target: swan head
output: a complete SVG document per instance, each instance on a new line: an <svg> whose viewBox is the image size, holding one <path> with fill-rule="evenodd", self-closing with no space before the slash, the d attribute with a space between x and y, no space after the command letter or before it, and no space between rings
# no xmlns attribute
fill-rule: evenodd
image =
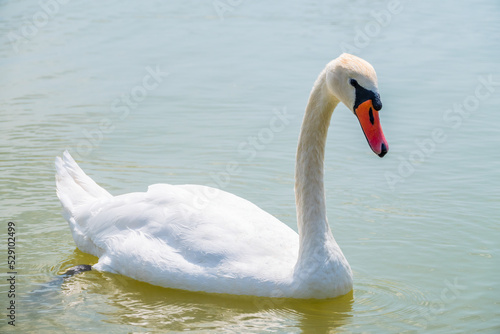
<svg viewBox="0 0 500 334"><path fill-rule="evenodd" d="M369 145L373 152L382 157L388 152L388 144L383 133L380 123L379 112L382 108L382 104L378 90L376 73L373 67L366 61L358 57L344 53L336 59L330 62L326 68L326 83L329 93L346 105L354 114L358 119Z"/></svg>

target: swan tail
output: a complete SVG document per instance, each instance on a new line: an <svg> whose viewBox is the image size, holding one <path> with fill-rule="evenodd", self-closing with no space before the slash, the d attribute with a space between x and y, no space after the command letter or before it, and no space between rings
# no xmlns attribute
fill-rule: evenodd
<svg viewBox="0 0 500 334"><path fill-rule="evenodd" d="M55 164L56 168L56 183L57 195L64 209L66 218L74 217L75 210L80 206L94 201L98 199L107 198L111 198L111 195L88 176L86 175L67 151L65 151L62 158L57 156Z"/></svg>

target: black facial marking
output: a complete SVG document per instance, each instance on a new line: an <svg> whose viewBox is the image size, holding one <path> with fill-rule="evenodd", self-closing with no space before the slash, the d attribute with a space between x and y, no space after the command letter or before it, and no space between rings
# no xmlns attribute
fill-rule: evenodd
<svg viewBox="0 0 500 334"><path fill-rule="evenodd" d="M370 122L373 126L374 124L374 120L373 111L371 107L370 106L369 112L369 116Z"/></svg>
<svg viewBox="0 0 500 334"><path fill-rule="evenodd" d="M355 97L354 110L356 110L359 106L359 105L368 100L372 100L373 108L377 111L379 111L382 107L382 103L380 99L380 95L359 85L355 79L351 79L350 84L355 87Z"/></svg>

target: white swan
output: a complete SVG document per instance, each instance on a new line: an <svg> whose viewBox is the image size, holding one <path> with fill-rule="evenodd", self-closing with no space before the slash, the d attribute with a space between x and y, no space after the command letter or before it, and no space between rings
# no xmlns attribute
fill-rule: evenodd
<svg viewBox="0 0 500 334"><path fill-rule="evenodd" d="M323 180L324 151L328 127L333 110L340 100L356 115L372 150L381 157L387 153L388 147L379 122L378 112L382 107L378 91L375 71L369 63L355 56L343 54L328 64L316 80L309 99L301 129L297 153L295 193L297 212L298 234L286 225L247 200L223 191L199 185L179 185L157 184L151 186L144 192L113 196L99 186L79 168L68 152L56 160L57 194L62 204L64 215L70 226L77 248L100 258L94 269L122 274L158 286L206 292L275 297L308 298L330 298L345 294L352 290L352 273L349 265L333 237L327 221Z"/></svg>

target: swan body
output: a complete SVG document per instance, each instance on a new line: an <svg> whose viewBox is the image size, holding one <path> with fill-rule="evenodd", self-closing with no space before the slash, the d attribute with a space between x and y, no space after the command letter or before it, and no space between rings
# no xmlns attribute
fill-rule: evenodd
<svg viewBox="0 0 500 334"><path fill-rule="evenodd" d="M366 61L351 55L344 54L328 64L318 78L313 88L305 114L298 145L295 188L297 209L298 233L249 201L224 191L206 186L157 184L150 186L147 191L113 196L98 185L80 169L68 152L56 160L56 175L57 193L63 207L63 214L68 222L75 242L78 248L99 258L93 269L121 274L159 286L197 291L273 297L310 298L331 298L348 293L352 288L352 272L340 248L335 241L327 221L323 181L323 165L326 136L332 112L339 101L343 101L357 116L372 150L382 157L387 151L387 145L379 124L378 111L381 107L374 70Z"/></svg>

